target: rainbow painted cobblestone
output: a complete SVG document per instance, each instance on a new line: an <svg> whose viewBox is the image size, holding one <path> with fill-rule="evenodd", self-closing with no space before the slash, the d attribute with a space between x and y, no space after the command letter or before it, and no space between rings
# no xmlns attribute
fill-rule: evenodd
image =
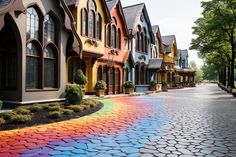
<svg viewBox="0 0 236 157"><path fill-rule="evenodd" d="M147 144L150 138L157 136L157 130L161 129L162 123L165 118L165 114L158 108L162 108L162 100L147 95L146 97L137 97L117 98L109 100L103 100L104 108L94 114L77 119L56 123L44 125L17 130L0 132L0 157L11 156L20 156L24 157L33 156L77 156L81 157L86 156L98 157L117 156L126 156L135 157L140 155L139 150Z"/></svg>

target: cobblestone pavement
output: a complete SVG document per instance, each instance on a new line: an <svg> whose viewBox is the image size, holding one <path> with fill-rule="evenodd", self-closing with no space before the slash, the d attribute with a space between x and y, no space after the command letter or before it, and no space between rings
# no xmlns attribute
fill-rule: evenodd
<svg viewBox="0 0 236 157"><path fill-rule="evenodd" d="M173 156L223 156L236 157L236 100L223 92L215 85L208 85L190 89L172 90L166 93L160 93L146 96L118 98L103 100L104 108L97 113L77 119L51 124L44 125L17 130L0 132L0 157L9 156L45 156L72 156L81 157L88 156L95 157L126 156L130 157Z"/></svg>

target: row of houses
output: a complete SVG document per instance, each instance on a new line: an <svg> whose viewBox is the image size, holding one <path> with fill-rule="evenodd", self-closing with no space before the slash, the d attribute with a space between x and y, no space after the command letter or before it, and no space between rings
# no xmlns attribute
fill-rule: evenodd
<svg viewBox="0 0 236 157"><path fill-rule="evenodd" d="M0 0L0 99L13 103L18 103L20 104L51 101L58 101L64 98L64 92L67 83L72 83L74 74L78 69L82 69L89 82L86 86L86 94L93 94L95 85L98 80L103 80L107 83L108 87L106 94L117 94L123 92L123 83L128 80L133 81L137 92L149 90L149 83L152 79L158 83L166 82L171 86L178 84L184 86L189 85L194 82L194 71L188 68L188 54L187 50L178 50L175 35L165 36L161 36L159 25L152 25L148 15L146 7L144 3L134 5L126 7L122 7L120 0L52 0Z"/></svg>

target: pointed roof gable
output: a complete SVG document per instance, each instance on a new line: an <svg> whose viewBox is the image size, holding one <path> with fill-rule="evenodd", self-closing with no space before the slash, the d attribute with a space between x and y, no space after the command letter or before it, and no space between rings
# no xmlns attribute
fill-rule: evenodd
<svg viewBox="0 0 236 157"><path fill-rule="evenodd" d="M120 1L121 0L106 0L107 5L110 12L111 13L113 9L117 6L118 6L119 11L122 18L125 30L125 34L128 36L129 33L128 28L125 17L122 7L122 5Z"/></svg>
<svg viewBox="0 0 236 157"><path fill-rule="evenodd" d="M162 40L164 45L165 45L166 52L169 53L171 52L171 49L174 43L175 39L175 35L170 35L166 36L162 36Z"/></svg>
<svg viewBox="0 0 236 157"><path fill-rule="evenodd" d="M129 29L131 30L131 34L134 35L136 30L135 25L136 27L137 22L140 18L140 16L142 12L143 11L146 21L147 19L148 27L148 31L149 31L151 35L151 40L153 44L154 40L154 35L153 35L151 22L147 11L145 3L139 3L141 4L137 4L125 7L123 9L127 24L128 28Z"/></svg>
<svg viewBox="0 0 236 157"><path fill-rule="evenodd" d="M103 5L102 6L104 10L106 18L106 22L110 22L111 20L111 18L109 10L105 0L101 0L101 2ZM79 1L81 0L64 0L68 7L69 6L74 6L72 5L76 6L79 5Z"/></svg>

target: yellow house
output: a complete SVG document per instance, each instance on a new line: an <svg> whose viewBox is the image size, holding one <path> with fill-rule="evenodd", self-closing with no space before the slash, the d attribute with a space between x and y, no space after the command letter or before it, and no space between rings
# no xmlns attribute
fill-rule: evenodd
<svg viewBox="0 0 236 157"><path fill-rule="evenodd" d="M72 57L68 59L68 74L69 72L68 82L73 82L73 75L77 69L81 68L88 79L88 83L86 86L86 93L94 93L94 87L96 83L97 79L97 59L103 56L105 51L105 24L110 23L111 19L110 13L107 7L105 0L65 0L68 6L72 13L76 23L77 32L82 42L83 46L82 56L82 60L80 60L80 57Z"/></svg>
<svg viewBox="0 0 236 157"><path fill-rule="evenodd" d="M165 77L163 78L163 82L164 81L171 85L175 82L175 59L177 55L178 49L177 50L177 45L175 35L171 35L167 36L162 36L162 40L164 45L165 50L164 57L164 61L166 72Z"/></svg>

